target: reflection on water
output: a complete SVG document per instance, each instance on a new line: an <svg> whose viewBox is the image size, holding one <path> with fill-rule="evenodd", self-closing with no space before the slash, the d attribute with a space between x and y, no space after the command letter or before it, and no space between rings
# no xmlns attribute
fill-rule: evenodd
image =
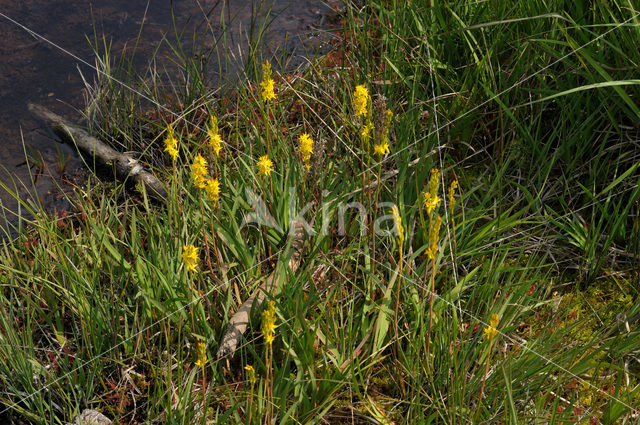
<svg viewBox="0 0 640 425"><path fill-rule="evenodd" d="M106 38L112 56L135 52L134 66L142 67L160 45L158 56L161 60L170 56L163 39L175 42L177 33L171 28L185 29L182 39L209 49L229 49L211 55L215 59L231 52L232 63L214 64L210 68L225 73L237 71L246 57L247 39L256 37L256 29L262 28L265 18L270 21L269 30L260 38L264 56L276 55L290 58L286 65L295 66L329 39L322 31L332 10L319 0L274 0L257 7L251 0L184 0L162 1L125 0L0 0L0 12L20 23L83 60L93 64L95 60L90 44ZM71 120L79 121L86 96L80 73L91 83L95 71L63 51L31 34L0 16L0 53L3 59L0 64L0 184L16 193L22 201L37 199L49 208L61 210L69 207L60 190L82 182L82 162L69 146L53 142L51 133L31 117L26 108L28 102L38 103ZM0 222L8 221L13 229L19 224L16 214L25 210L11 194L0 187ZM202 44L194 43L193 33L202 38ZM212 81L219 81L219 76L212 75Z"/></svg>

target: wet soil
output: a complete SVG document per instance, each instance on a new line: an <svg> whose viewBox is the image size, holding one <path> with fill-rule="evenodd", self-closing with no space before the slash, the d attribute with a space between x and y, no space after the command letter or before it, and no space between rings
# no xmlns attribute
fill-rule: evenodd
<svg viewBox="0 0 640 425"><path fill-rule="evenodd" d="M162 1L128 0L0 0L0 56L0 226L8 236L13 236L23 224L19 217L28 217L24 203L41 202L51 211L61 211L70 207L63 194L75 185L81 186L85 178L82 160L70 146L56 142L51 132L29 114L27 107L28 102L38 103L73 121L80 121L87 94L81 75L91 84L97 71L83 63L95 64L96 58L92 45L103 53L105 40L113 57L135 53L133 65L142 70L154 55L170 69L172 61L167 42L175 44L177 40L213 53L211 58L230 57L223 64L211 64L210 85L236 80L248 57L249 40L257 43L263 57L280 58L281 65L291 68L303 63L307 58L326 49L330 40L329 25L338 3L334 2L333 8L318 0L280 0L260 2L248 0L182 0ZM41 38L20 27L18 23L38 34ZM263 34L258 30L269 23L267 31Z"/></svg>

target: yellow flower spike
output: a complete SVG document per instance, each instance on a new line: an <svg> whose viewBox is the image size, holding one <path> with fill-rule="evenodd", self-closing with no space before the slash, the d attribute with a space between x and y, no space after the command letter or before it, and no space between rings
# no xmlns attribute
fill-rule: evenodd
<svg viewBox="0 0 640 425"><path fill-rule="evenodd" d="M219 201L220 191L220 182L216 179L207 179L206 184L205 190L208 199L212 204L217 205Z"/></svg>
<svg viewBox="0 0 640 425"><path fill-rule="evenodd" d="M199 248L197 248L193 245L183 245L183 252L181 256L182 262L186 267L188 271L193 271L197 268L198 260L198 254Z"/></svg>
<svg viewBox="0 0 640 425"><path fill-rule="evenodd" d="M392 205L392 214L395 228L397 232L398 240L398 244L401 250L403 245L405 237L401 217L397 205Z"/></svg>
<svg viewBox="0 0 640 425"><path fill-rule="evenodd" d="M436 208L438 207L441 200L437 195L433 195L429 192L423 194L423 203L426 209L428 214L431 215Z"/></svg>
<svg viewBox="0 0 640 425"><path fill-rule="evenodd" d="M439 169L435 168L434 167L431 171L430 178L428 185L428 189L431 194L433 195L437 195L438 190L440 181L440 173Z"/></svg>
<svg viewBox="0 0 640 425"><path fill-rule="evenodd" d="M313 145L314 141L308 133L303 133L299 139L299 148L298 150L301 155L303 163L307 163L311 158L312 153L313 155Z"/></svg>
<svg viewBox="0 0 640 425"><path fill-rule="evenodd" d="M206 344L202 342L198 342L197 345L197 361L195 362L196 366L201 367L199 368L204 368L207 362L206 345Z"/></svg>
<svg viewBox="0 0 640 425"><path fill-rule="evenodd" d="M209 144L212 150L218 157L222 148L223 141L219 133L218 122L216 117L210 115L210 124L209 128L207 132L209 139Z"/></svg>
<svg viewBox="0 0 640 425"><path fill-rule="evenodd" d="M354 114L356 117L361 116L366 116L368 112L369 106L370 98L368 90L364 84L356 86L353 96L353 104Z"/></svg>
<svg viewBox="0 0 640 425"><path fill-rule="evenodd" d="M367 142L371 135L374 129L374 126L370 119L367 119L367 122L362 126L360 134L363 141L363 142Z"/></svg>
<svg viewBox="0 0 640 425"><path fill-rule="evenodd" d="M205 158L199 154L194 158L194 162L191 166L191 174L194 184L197 188L202 189L206 188L206 177L208 170L208 164Z"/></svg>
<svg viewBox="0 0 640 425"><path fill-rule="evenodd" d="M248 375L249 381L252 387L254 386L257 380L256 379L256 375L255 370L251 365L247 365L243 368L247 371Z"/></svg>
<svg viewBox="0 0 640 425"><path fill-rule="evenodd" d="M382 157L386 154L390 153L389 147L388 143L382 143L374 146L374 154L378 155L378 156Z"/></svg>
<svg viewBox="0 0 640 425"><path fill-rule="evenodd" d="M388 136L391 124L391 119L392 121L393 114L391 110L387 110L386 113L386 120L381 135L381 139L380 144L388 144Z"/></svg>
<svg viewBox="0 0 640 425"><path fill-rule="evenodd" d="M450 185L449 189L448 190L448 195L449 209L452 216L456 202L455 197L455 191L458 187L458 182L457 180L453 180Z"/></svg>
<svg viewBox="0 0 640 425"><path fill-rule="evenodd" d="M258 167L258 171L260 175L270 176L270 175L273 170L273 162L269 159L268 155L264 155L259 158Z"/></svg>
<svg viewBox="0 0 640 425"><path fill-rule="evenodd" d="M276 320L275 301L270 301L266 309L262 313L262 319L261 330L267 344L270 345L272 344L275 338L275 324Z"/></svg>
<svg viewBox="0 0 640 425"><path fill-rule="evenodd" d="M268 60L262 66L263 75L262 73L262 81L260 85L262 89L261 95L264 102L266 102L270 100L274 100L276 97L274 90L274 81L271 77L272 72L271 70L271 66Z"/></svg>
<svg viewBox="0 0 640 425"><path fill-rule="evenodd" d="M437 195L439 187L440 172L436 167L431 170L428 186L428 192L423 194L423 203L426 209L428 214L431 215L438 207L441 200Z"/></svg>
<svg viewBox="0 0 640 425"><path fill-rule="evenodd" d="M484 330L484 336L491 342L497 335L498 334L497 327L499 323L499 319L498 315L494 313L495 314L491 314L491 317L489 322L489 326L485 327Z"/></svg>
<svg viewBox="0 0 640 425"><path fill-rule="evenodd" d="M174 162L177 158L178 154L177 144L178 146L178 140L174 136L174 131L171 125L167 125L167 136L164 141L165 147L164 151L169 153L169 154Z"/></svg>
<svg viewBox="0 0 640 425"><path fill-rule="evenodd" d="M429 259L434 260L439 250L438 244L439 240L440 229L442 220L439 214L435 220L429 232L429 245L426 251L426 255L427 255Z"/></svg>

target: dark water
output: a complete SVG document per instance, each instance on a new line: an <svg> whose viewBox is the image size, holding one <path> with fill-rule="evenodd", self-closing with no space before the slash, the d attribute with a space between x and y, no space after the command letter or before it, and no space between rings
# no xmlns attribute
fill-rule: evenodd
<svg viewBox="0 0 640 425"><path fill-rule="evenodd" d="M27 102L39 103L72 120L81 119L80 111L85 105L86 92L80 75L92 83L96 72L80 60L95 64L95 57L90 43L106 39L112 56L135 51L135 64L142 68L159 46L158 60L167 59L170 55L163 38L176 43L176 28L183 32L181 39L208 49L225 47L232 52L233 62L210 67L225 74L234 72L246 58L247 41L251 36L251 28L260 28L266 19L272 20L260 44L264 56L285 56L290 58L287 65L294 66L302 62L304 57L326 46L330 37L326 31L334 10L319 0L284 0L266 1L260 6L257 1L232 0L0 0L0 29L0 173L0 227L9 228L12 235L21 223L17 214L28 215L11 191L24 202L42 202L50 209L62 210L69 207L61 192L83 182L82 161L69 146L55 142L50 132L27 111ZM21 28L6 18L12 19L59 46L54 46ZM211 81L226 81L226 75L213 75ZM225 33L226 43L215 43Z"/></svg>

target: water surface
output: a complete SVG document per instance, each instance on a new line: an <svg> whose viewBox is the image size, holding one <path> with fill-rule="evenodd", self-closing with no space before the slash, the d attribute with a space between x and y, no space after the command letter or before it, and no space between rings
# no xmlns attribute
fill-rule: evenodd
<svg viewBox="0 0 640 425"><path fill-rule="evenodd" d="M178 36L187 44L229 50L216 52L212 58L227 56L233 59L219 66L212 64L211 82L226 81L230 75L236 73L247 56L247 39L256 38L256 31L269 21L268 31L261 37L262 56L288 57L287 66L295 66L303 62L305 57L326 46L329 37L326 29L333 10L322 1L274 0L261 5L247 0L175 0L169 1L109 0L0 0L0 12L45 38L49 43L26 31L4 17L0 17L0 53L3 59L0 64L0 184L15 193L24 202L43 202L51 211L69 208L62 191L83 183L82 161L69 146L55 142L48 129L30 115L26 107L29 102L41 104L73 121L79 121L87 94L81 75L89 82L94 81L95 71L81 61L95 64L94 45L103 53L105 39L112 56L119 57L122 52L135 55L134 65L142 69L153 55L170 67L170 53L165 40L175 43ZM0 223L6 221L12 235L20 224L17 215L26 213L14 195L0 187ZM215 75L217 70L228 75ZM224 35L224 42L216 43Z"/></svg>

